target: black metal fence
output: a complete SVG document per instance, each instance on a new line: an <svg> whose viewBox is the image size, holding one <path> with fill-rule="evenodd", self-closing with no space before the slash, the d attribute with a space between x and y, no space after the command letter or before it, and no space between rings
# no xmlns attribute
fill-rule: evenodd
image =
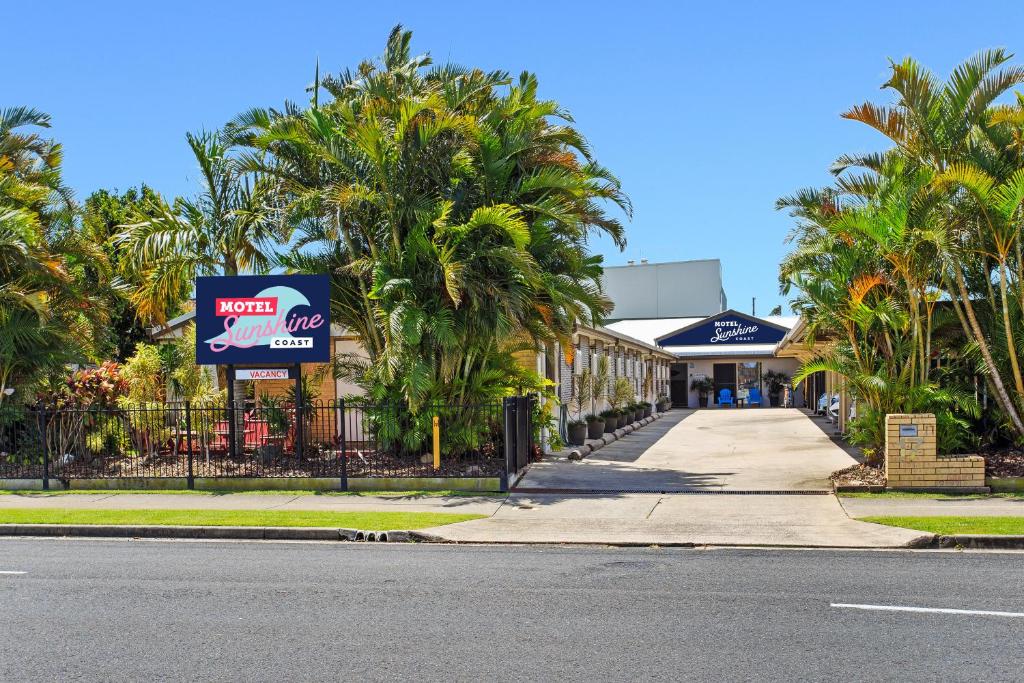
<svg viewBox="0 0 1024 683"><path fill-rule="evenodd" d="M499 402L470 405L429 405L412 414L406 407L339 400L300 406L264 400L249 408L176 403L143 405L129 408L28 409L18 417L0 422L0 479L185 478L191 487L198 477L338 478L344 490L349 477L499 477L503 482L524 467L532 453L531 397L515 397Z"/></svg>

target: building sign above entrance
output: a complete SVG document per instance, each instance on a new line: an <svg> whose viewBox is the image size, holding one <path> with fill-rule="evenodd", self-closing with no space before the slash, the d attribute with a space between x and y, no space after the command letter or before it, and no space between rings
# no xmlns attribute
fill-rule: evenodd
<svg viewBox="0 0 1024 683"><path fill-rule="evenodd" d="M729 345L736 344L772 344L782 340L786 330L759 319L731 311L700 322L658 339L657 343L661 346Z"/></svg>
<svg viewBox="0 0 1024 683"><path fill-rule="evenodd" d="M329 279L322 275L275 275L271 276L202 277L196 278L196 359L198 364L286 364L329 361L330 356Z"/></svg>
<svg viewBox="0 0 1024 683"><path fill-rule="evenodd" d="M274 369L236 369L235 374L235 379L240 380L285 380L290 378L290 374L288 368L276 368Z"/></svg>

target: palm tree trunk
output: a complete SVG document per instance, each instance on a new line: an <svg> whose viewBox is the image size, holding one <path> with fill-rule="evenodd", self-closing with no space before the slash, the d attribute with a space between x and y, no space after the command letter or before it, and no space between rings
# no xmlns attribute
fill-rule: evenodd
<svg viewBox="0 0 1024 683"><path fill-rule="evenodd" d="M962 273L957 269L954 274L955 280L969 326L966 331L978 344L991 379L997 400L1004 411L1012 422L1014 429L1019 438L1024 438L1024 426L1015 404L1011 399L1007 391L1000 375L973 309Z"/></svg>
<svg viewBox="0 0 1024 683"><path fill-rule="evenodd" d="M1001 260L999 265L1000 279L1000 288L1002 308L1002 314L1006 338L1007 349L1014 377L1015 385L1018 396L1024 395L1024 382L1022 378L1010 320L1005 261Z"/></svg>

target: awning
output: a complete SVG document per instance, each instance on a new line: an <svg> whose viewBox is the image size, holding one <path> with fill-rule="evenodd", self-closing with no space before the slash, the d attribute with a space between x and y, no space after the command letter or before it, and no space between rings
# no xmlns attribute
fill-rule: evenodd
<svg viewBox="0 0 1024 683"><path fill-rule="evenodd" d="M683 346L664 347L664 350L680 358L736 357L770 357L774 356L776 344L718 344Z"/></svg>

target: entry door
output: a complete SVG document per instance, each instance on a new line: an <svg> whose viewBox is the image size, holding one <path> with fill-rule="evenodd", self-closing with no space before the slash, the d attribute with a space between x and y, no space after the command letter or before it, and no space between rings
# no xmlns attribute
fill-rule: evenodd
<svg viewBox="0 0 1024 683"><path fill-rule="evenodd" d="M670 398L674 407L688 407L689 392L688 383L688 369L689 363L673 363L670 368Z"/></svg>
<svg viewBox="0 0 1024 683"><path fill-rule="evenodd" d="M713 368L714 396L714 403L717 405L720 389L730 389L734 398L737 390L736 375L736 367L735 363L714 363Z"/></svg>

